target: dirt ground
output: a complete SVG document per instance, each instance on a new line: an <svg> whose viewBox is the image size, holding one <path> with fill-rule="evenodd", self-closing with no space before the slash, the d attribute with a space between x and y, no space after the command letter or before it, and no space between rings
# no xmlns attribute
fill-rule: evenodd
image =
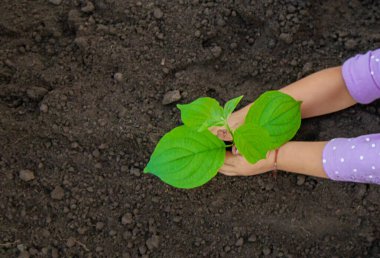
<svg viewBox="0 0 380 258"><path fill-rule="evenodd" d="M215 97L223 103L234 96L245 95L243 104L247 104L266 90L277 89L306 75L324 68L339 65L353 54L380 47L380 1L372 0L351 1L273 0L260 1L236 0L150 0L0 0L0 257L295 257L380 257L380 187L374 185L342 183L280 172L276 180L268 174L244 178L233 178L220 175L204 186L193 190L180 190L167 186L152 175L141 173L160 136L181 122L175 103L187 103L201 96ZM296 138L300 140L326 140L336 137L351 137L380 131L380 101L366 106L359 105L335 114L306 120ZM178 89L181 98L165 99L172 104L162 104L165 93Z"/></svg>

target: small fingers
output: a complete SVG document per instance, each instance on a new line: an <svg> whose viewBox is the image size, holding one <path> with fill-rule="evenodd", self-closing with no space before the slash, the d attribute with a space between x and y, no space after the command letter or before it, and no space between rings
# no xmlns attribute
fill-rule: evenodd
<svg viewBox="0 0 380 258"><path fill-rule="evenodd" d="M226 169L223 167L219 169L219 173L220 173L227 176L235 176L238 175L234 172L228 169Z"/></svg>
<svg viewBox="0 0 380 258"><path fill-rule="evenodd" d="M236 161L235 162L236 157L232 153L228 151L226 154L224 165L219 169L219 172L225 175L230 176L234 176L238 175L237 170L236 172L236 168L234 165Z"/></svg>

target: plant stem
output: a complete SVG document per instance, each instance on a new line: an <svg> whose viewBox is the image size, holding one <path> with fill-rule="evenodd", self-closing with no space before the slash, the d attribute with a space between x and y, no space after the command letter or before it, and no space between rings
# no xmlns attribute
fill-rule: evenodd
<svg viewBox="0 0 380 258"><path fill-rule="evenodd" d="M230 127L227 121L225 122L225 126L229 133L231 134L232 138L232 142L234 142L234 136L233 132Z"/></svg>

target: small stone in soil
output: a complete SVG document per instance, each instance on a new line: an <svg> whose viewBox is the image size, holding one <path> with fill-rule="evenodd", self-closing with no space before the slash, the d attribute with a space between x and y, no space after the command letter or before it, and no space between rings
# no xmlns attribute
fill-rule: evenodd
<svg viewBox="0 0 380 258"><path fill-rule="evenodd" d="M118 82L122 82L123 80L123 74L119 72L114 74L114 79Z"/></svg>
<svg viewBox="0 0 380 258"><path fill-rule="evenodd" d="M41 99L47 94L48 90L42 87L32 87L26 91L28 97L33 100L39 100Z"/></svg>
<svg viewBox="0 0 380 258"><path fill-rule="evenodd" d="M71 237L69 237L66 242L66 246L70 248L74 246L75 244L75 238Z"/></svg>
<svg viewBox="0 0 380 258"><path fill-rule="evenodd" d="M244 239L243 238L239 238L236 242L235 245L238 246L242 246L244 243Z"/></svg>
<svg viewBox="0 0 380 258"><path fill-rule="evenodd" d="M271 251L268 247L264 247L263 249L263 253L264 255L268 255L272 252Z"/></svg>
<svg viewBox="0 0 380 258"><path fill-rule="evenodd" d="M97 149L95 149L92 153L92 155L96 158L100 157L100 151Z"/></svg>
<svg viewBox="0 0 380 258"><path fill-rule="evenodd" d="M146 245L142 245L138 248L141 255L144 255L146 253L147 249L145 246Z"/></svg>
<svg viewBox="0 0 380 258"><path fill-rule="evenodd" d="M358 44L356 40L352 39L348 39L345 43L345 48L348 50L352 50L356 48Z"/></svg>
<svg viewBox="0 0 380 258"><path fill-rule="evenodd" d="M130 171L131 174L135 176L140 176L141 174L140 170L138 168L132 167Z"/></svg>
<svg viewBox="0 0 380 258"><path fill-rule="evenodd" d="M124 214L121 220L121 223L124 225L129 224L133 222L133 218L131 213L127 213L125 214Z"/></svg>
<svg viewBox="0 0 380 258"><path fill-rule="evenodd" d="M308 73L312 71L313 64L311 62L307 62L303 67L302 71L304 74Z"/></svg>
<svg viewBox="0 0 380 258"><path fill-rule="evenodd" d="M83 227L79 227L81 228L78 228L77 232L81 235L83 235L87 232L87 228Z"/></svg>
<svg viewBox="0 0 380 258"><path fill-rule="evenodd" d="M297 185L301 186L302 185L305 183L305 176L299 175L297 177Z"/></svg>
<svg viewBox="0 0 380 258"><path fill-rule="evenodd" d="M40 252L36 249L32 247L29 249L29 254L34 257Z"/></svg>
<svg viewBox="0 0 380 258"><path fill-rule="evenodd" d="M292 6L294 5L289 5L288 8L287 7L289 13L293 13L297 10L296 7Z"/></svg>
<svg viewBox="0 0 380 258"><path fill-rule="evenodd" d="M153 250L154 248L158 248L159 246L159 236L155 235L154 235L146 241L146 246L147 246L149 250Z"/></svg>
<svg viewBox="0 0 380 258"><path fill-rule="evenodd" d="M251 235L250 237L249 235L248 242L255 242L257 239L256 235Z"/></svg>
<svg viewBox="0 0 380 258"><path fill-rule="evenodd" d="M52 192L51 193L51 198L55 200L62 200L64 196L64 189L60 186L56 186Z"/></svg>
<svg viewBox="0 0 380 258"><path fill-rule="evenodd" d="M21 170L19 173L19 175L20 179L26 182L30 181L34 179L35 179L34 172L30 170Z"/></svg>
<svg viewBox="0 0 380 258"><path fill-rule="evenodd" d="M84 37L77 37L74 41L74 42L82 51L86 51L88 49L89 45L86 38Z"/></svg>
<svg viewBox="0 0 380 258"><path fill-rule="evenodd" d="M293 42L293 38L291 34L287 33L281 33L279 37L279 39L288 44L291 44Z"/></svg>
<svg viewBox="0 0 380 258"><path fill-rule="evenodd" d="M96 230L100 230L99 231L103 229L104 227L104 223L102 222L97 222L96 225Z"/></svg>
<svg viewBox="0 0 380 258"><path fill-rule="evenodd" d="M173 221L177 223L181 221L183 219L179 216L175 216L173 219Z"/></svg>
<svg viewBox="0 0 380 258"><path fill-rule="evenodd" d="M237 43L234 42L230 44L230 48L232 49L236 49L237 47Z"/></svg>
<svg viewBox="0 0 380 258"><path fill-rule="evenodd" d="M161 19L163 17L163 13L161 9L157 8L155 8L153 12L154 17L157 19Z"/></svg>
<svg viewBox="0 0 380 258"><path fill-rule="evenodd" d="M42 249L41 247L41 252L44 256L45 254L45 258L47 256L49 249L47 247L43 247Z"/></svg>
<svg viewBox="0 0 380 258"><path fill-rule="evenodd" d="M82 12L87 13L93 12L95 9L95 7L93 3L89 1L88 1L86 5L83 7L81 9Z"/></svg>
<svg viewBox="0 0 380 258"><path fill-rule="evenodd" d="M167 105L178 101L181 99L181 95L179 90L175 90L171 91L168 91L164 96L162 102L163 105Z"/></svg>
<svg viewBox="0 0 380 258"><path fill-rule="evenodd" d="M211 51L214 57L218 57L220 56L222 52L222 48L218 46L214 46L216 47L211 48Z"/></svg>
<svg viewBox="0 0 380 258"><path fill-rule="evenodd" d="M73 9L69 11L67 20L69 25L71 29L76 29L80 24L82 20L81 15L81 13L77 10L75 9Z"/></svg>
<svg viewBox="0 0 380 258"><path fill-rule="evenodd" d="M47 113L48 111L48 106L45 104L41 104L40 107L40 111L44 113Z"/></svg>

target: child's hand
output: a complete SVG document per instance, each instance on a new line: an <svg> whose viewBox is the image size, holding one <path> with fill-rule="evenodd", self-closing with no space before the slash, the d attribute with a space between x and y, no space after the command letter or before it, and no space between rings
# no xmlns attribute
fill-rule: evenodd
<svg viewBox="0 0 380 258"><path fill-rule="evenodd" d="M261 174L269 171L273 169L273 161L274 157L272 152L268 152L267 158L259 161L254 164L250 164L250 163L246 161L244 157L238 154L232 154L237 152L233 148L232 152L227 151L224 164L219 170L219 172L225 175L230 176L248 176Z"/></svg>

